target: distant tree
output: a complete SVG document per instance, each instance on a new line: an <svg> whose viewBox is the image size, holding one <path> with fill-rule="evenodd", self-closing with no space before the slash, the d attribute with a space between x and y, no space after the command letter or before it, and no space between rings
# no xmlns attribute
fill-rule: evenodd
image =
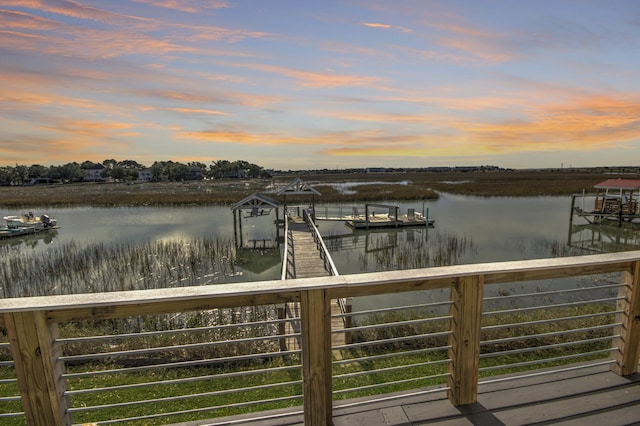
<svg viewBox="0 0 640 426"><path fill-rule="evenodd" d="M35 164L28 168L28 173L29 179L36 179L46 177L48 173L48 168L44 166Z"/></svg>
<svg viewBox="0 0 640 426"><path fill-rule="evenodd" d="M60 168L60 177L63 181L70 182L74 182L81 181L84 177L84 172L76 161L72 163L68 163L64 165Z"/></svg>
<svg viewBox="0 0 640 426"><path fill-rule="evenodd" d="M13 168L8 166L4 166L6 167L0 167L0 185L5 186L10 185L12 184Z"/></svg>
<svg viewBox="0 0 640 426"><path fill-rule="evenodd" d="M107 159L102 162L102 164L107 168L113 168L118 162L114 159Z"/></svg>

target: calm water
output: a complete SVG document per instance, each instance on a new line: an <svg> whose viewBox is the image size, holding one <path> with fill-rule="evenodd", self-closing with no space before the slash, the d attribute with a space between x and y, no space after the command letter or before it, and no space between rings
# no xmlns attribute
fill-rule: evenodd
<svg viewBox="0 0 640 426"><path fill-rule="evenodd" d="M400 212L405 213L408 207L424 212L436 221L434 229L418 228L395 230L353 232L340 222L320 222L320 228L334 257L337 268L342 274L397 269L399 247L408 247L413 258L406 260L403 267L421 267L452 263L473 263L537 258L571 254L584 254L583 250L569 250L569 227L570 197L539 197L519 198L499 197L485 198L442 194L438 201L400 203ZM209 236L234 241L234 224L232 211L226 206L208 207L181 207L59 208L45 212L58 219L61 228L56 235L1 243L9 246L8 256L19 256L29 249L45 253L52 248L73 240L81 246L99 242L116 244L126 242L134 244L152 240L187 240L193 237ZM228 281L246 281L279 279L280 266L278 253L244 252L244 262L239 268L241 273ZM242 218L242 238L246 241L250 239L275 239L274 213L257 218ZM457 244L458 248L449 251L449 258L434 249L448 244ZM591 237L583 231L572 236L572 242ZM607 251L629 249L623 245L617 245ZM2 216L19 212L2 211ZM416 264L428 258L427 264ZM46 213L35 208L37 214Z"/></svg>

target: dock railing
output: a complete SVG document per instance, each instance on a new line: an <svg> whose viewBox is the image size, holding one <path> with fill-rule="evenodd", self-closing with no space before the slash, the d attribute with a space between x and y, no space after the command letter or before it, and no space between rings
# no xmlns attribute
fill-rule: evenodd
<svg viewBox="0 0 640 426"><path fill-rule="evenodd" d="M57 425L94 422L143 424L153 418L174 422L221 416L252 410L302 406L305 425L331 425L333 406L340 406L341 400L413 389L415 394L445 391L454 406L476 403L479 384L490 382L493 375L515 368L523 376L530 367L575 363L608 364L615 373L626 376L638 371L640 339L640 251L585 256L465 265L315 278L120 292L0 299L0 323L5 339L1 345L0 415L4 424ZM397 294L407 292L428 292L421 304L353 313L357 320L352 344L332 348L330 302L336 298ZM277 304L300 301L301 350L284 352L279 349L278 320L273 313ZM558 281L579 278L579 284L556 288ZM410 311L421 315L402 316Z"/></svg>
<svg viewBox="0 0 640 426"><path fill-rule="evenodd" d="M309 227L312 234L321 258L323 260L325 269L331 276L335 276L339 275L338 271L334 263L329 251L326 246L320 232L315 223L313 216L313 209L305 209L303 213L303 217L305 221Z"/></svg>

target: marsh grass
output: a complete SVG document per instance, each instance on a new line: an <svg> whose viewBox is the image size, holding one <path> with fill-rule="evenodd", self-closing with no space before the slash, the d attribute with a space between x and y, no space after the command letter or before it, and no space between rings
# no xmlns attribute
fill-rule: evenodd
<svg viewBox="0 0 640 426"><path fill-rule="evenodd" d="M366 252L360 254L360 262L364 265L373 265L378 270L395 270L421 268L458 264L464 256L468 256L476 253L477 248L472 239L466 236L459 236L455 234L436 230L435 233L430 233L428 239L422 238L404 242L397 246L394 241L390 241L391 237L377 239Z"/></svg>
<svg viewBox="0 0 640 426"><path fill-rule="evenodd" d="M116 244L96 243L84 247L74 241L66 242L62 245L53 247L44 254L26 251L20 256L0 256L2 297L14 297L90 293L176 287L212 284L223 281L237 273L234 244L231 240L212 238L195 238L190 240L152 241L137 244L125 243ZM8 246L0 246L0 251L8 250Z"/></svg>
<svg viewBox="0 0 640 426"><path fill-rule="evenodd" d="M307 183L373 182L377 181L392 182L410 181L412 185L382 186L374 184L358 186L354 193L344 194L334 188L322 186L322 202L382 201L387 200L421 200L438 198L438 192L483 196L518 196L567 195L584 191L592 192L593 186L603 180L616 178L639 179L637 168L626 173L603 170L578 170L548 171L514 170L495 172L403 172L373 174L357 173L308 174L300 175ZM297 174L283 174L268 180L217 180L182 183L168 182L125 184L121 183L87 183L56 185L38 185L27 187L0 187L0 198L4 207L14 208L39 206L43 207L88 205L97 206L150 206L232 204L255 192L270 192L274 186L282 187L298 176Z"/></svg>

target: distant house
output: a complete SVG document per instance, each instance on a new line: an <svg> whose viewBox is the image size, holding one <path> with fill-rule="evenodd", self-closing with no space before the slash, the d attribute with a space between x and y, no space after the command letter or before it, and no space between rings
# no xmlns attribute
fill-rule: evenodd
<svg viewBox="0 0 640 426"><path fill-rule="evenodd" d="M142 169L144 170L139 171L138 180L140 181L147 182L152 181L153 177L152 169L148 168Z"/></svg>
<svg viewBox="0 0 640 426"><path fill-rule="evenodd" d="M187 181L188 180L202 180L203 178L202 170L198 167L190 167L188 173Z"/></svg>
<svg viewBox="0 0 640 426"><path fill-rule="evenodd" d="M85 170L85 174L83 180L89 182L102 182L106 181L106 178L102 176L102 172L105 168L105 166L101 164L96 164Z"/></svg>
<svg viewBox="0 0 640 426"><path fill-rule="evenodd" d="M372 168L367 168L365 169L365 173L385 173L386 171L386 169L382 167L370 167Z"/></svg>

